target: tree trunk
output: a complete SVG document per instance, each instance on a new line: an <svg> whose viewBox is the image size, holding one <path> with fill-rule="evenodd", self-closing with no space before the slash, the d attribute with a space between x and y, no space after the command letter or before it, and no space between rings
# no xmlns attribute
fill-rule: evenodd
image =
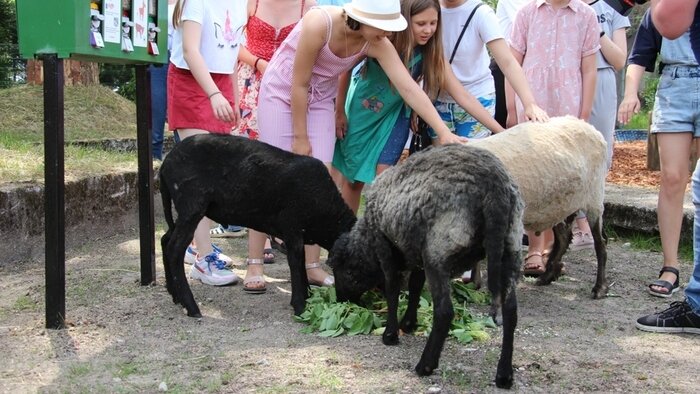
<svg viewBox="0 0 700 394"><path fill-rule="evenodd" d="M74 61L66 59L64 62L64 74L65 86L86 86L99 84L99 67L98 63ZM31 85L43 85L43 69L41 60L28 60L27 65L27 82Z"/></svg>

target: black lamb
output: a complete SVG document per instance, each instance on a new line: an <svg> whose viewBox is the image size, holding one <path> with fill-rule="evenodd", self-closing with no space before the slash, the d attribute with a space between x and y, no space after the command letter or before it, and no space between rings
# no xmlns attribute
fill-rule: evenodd
<svg viewBox="0 0 700 394"><path fill-rule="evenodd" d="M450 279L475 266L486 256L488 267L488 287L493 299L491 312L494 319L502 306L503 330L502 350L496 377L497 387L511 387L513 378L512 359L514 332L517 322L517 304L515 290L521 267L521 245L523 204L517 188L499 159L487 151L467 145L449 145L429 149L418 155L411 156L404 162L379 176L368 192L365 212L348 234L341 235L331 251L328 263L333 269L338 299L356 301L366 291L383 283L388 304L388 321L382 338L385 345L398 344L398 328L408 333L416 328L419 294L427 277L434 304L434 318L432 330L420 360L415 369L419 375L430 375L438 365L440 355L454 315L450 294ZM410 271L408 309L399 325L397 314L401 271Z"/></svg>
<svg viewBox="0 0 700 394"><path fill-rule="evenodd" d="M356 220L352 212L342 199L324 164L315 158L294 154L261 142L253 141L241 137L207 134L190 137L177 144L164 160L160 169L160 187L168 230L161 239L167 290L172 295L174 303L179 303L186 308L188 316L197 317L202 316L186 279L183 263L185 251L192 239L197 224L205 216L219 223L234 223L281 238L286 246L292 286L291 304L297 316L303 312L308 294L308 283L304 263L304 244L317 244L329 250L341 234L349 231ZM177 221L173 220L171 201L177 213Z"/></svg>

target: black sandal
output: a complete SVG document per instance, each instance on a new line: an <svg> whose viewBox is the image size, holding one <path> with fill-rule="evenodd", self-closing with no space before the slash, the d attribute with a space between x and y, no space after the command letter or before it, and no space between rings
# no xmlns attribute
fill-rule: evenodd
<svg viewBox="0 0 700 394"><path fill-rule="evenodd" d="M673 294L679 290L679 270L673 267L667 266L663 266L659 273L659 277L665 272L669 272L676 275L676 279L673 284L665 280L658 279L648 285L648 290L651 295L664 298L670 298ZM665 292L653 289L652 286L661 287L667 291Z"/></svg>

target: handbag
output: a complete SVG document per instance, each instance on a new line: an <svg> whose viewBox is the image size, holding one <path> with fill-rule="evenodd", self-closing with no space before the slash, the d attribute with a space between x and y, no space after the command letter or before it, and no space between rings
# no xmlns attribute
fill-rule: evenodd
<svg viewBox="0 0 700 394"><path fill-rule="evenodd" d="M429 134L428 131L430 127L422 118L418 117L417 130L414 131L409 148L409 155L427 148L432 145L432 139ZM474 8L470 14L455 44L448 63L451 64L455 56L456 52L469 24L478 8L484 4L479 2ZM439 95L439 89L438 91L438 97Z"/></svg>

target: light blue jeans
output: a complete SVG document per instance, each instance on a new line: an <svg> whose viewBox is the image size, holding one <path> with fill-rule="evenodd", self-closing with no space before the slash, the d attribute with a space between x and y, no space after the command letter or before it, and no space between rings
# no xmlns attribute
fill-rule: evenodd
<svg viewBox="0 0 700 394"><path fill-rule="evenodd" d="M700 159L692 176L692 197L695 210L694 219L693 238L694 260L694 269L688 285L685 290L686 298L692 309L696 314L700 314Z"/></svg>

